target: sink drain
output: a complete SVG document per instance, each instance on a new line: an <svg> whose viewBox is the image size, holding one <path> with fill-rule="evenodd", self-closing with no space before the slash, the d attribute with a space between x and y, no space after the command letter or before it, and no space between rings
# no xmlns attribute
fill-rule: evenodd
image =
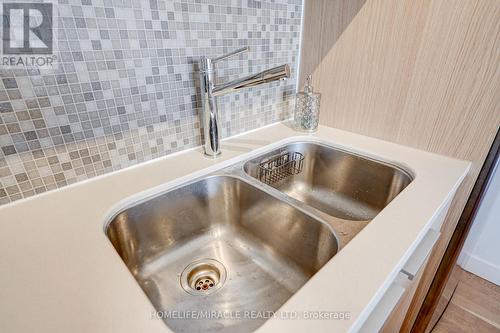
<svg viewBox="0 0 500 333"><path fill-rule="evenodd" d="M183 289L190 294L195 295L209 295L222 287L226 279L226 271L224 266L218 261L214 259L202 259L191 263L182 272L180 281Z"/></svg>

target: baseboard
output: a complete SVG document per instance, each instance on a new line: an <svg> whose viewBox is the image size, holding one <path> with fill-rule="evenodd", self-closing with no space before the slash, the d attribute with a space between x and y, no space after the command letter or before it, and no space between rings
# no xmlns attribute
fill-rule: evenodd
<svg viewBox="0 0 500 333"><path fill-rule="evenodd" d="M495 284L500 286L500 267L490 262L486 261L479 257L469 254L471 253L463 252L464 256L460 263L460 265L463 269L472 273Z"/></svg>

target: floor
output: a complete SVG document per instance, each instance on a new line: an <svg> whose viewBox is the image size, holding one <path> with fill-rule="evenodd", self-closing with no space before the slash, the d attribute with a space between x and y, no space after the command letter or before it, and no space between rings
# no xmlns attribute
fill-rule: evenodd
<svg viewBox="0 0 500 333"><path fill-rule="evenodd" d="M481 333L500 333L500 287L492 283L464 270L461 271L458 285L449 305L431 333L468 333L472 332Z"/></svg>

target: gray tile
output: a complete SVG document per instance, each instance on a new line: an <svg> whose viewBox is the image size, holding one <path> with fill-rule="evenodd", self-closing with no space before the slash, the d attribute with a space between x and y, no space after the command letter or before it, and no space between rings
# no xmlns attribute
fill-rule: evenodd
<svg viewBox="0 0 500 333"><path fill-rule="evenodd" d="M0 103L0 113L14 112L12 106L10 102L4 102Z"/></svg>
<svg viewBox="0 0 500 333"><path fill-rule="evenodd" d="M45 175L39 182L27 182L9 173L9 184L17 182L17 192L0 187L6 194L1 203L29 196L200 144L201 137L198 113L201 106L195 64L201 56L216 56L244 45L250 45L252 52L219 64L220 82L288 62L294 70L297 66L301 13L301 0L254 1L228 0L221 1L177 0L156 1L60 0L57 5L60 13L58 43L59 67L51 72L34 68L18 71L0 70L0 157L11 170L19 170L19 160ZM292 114L295 74L291 80L262 86L219 98L222 136L232 135L287 118ZM0 175L0 185L7 179Z"/></svg>
<svg viewBox="0 0 500 333"><path fill-rule="evenodd" d="M6 89L9 89L18 88L18 86L15 78L3 78L2 80L4 85Z"/></svg>
<svg viewBox="0 0 500 333"><path fill-rule="evenodd" d="M14 146L12 145L8 145L10 146L4 146L3 145L2 150L5 155L6 156L11 155L16 153L16 150Z"/></svg>

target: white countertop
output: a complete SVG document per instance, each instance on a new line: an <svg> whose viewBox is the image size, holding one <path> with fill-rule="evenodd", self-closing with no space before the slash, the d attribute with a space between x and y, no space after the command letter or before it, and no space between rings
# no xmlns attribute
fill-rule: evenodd
<svg viewBox="0 0 500 333"><path fill-rule="evenodd" d="M280 123L222 141L222 156L215 160L205 158L200 148L184 151L0 207L0 332L122 332L171 332L162 320L152 319L153 307L105 235L103 225L113 206L130 196L188 175L217 169L220 162L227 166L230 161L261 147L292 137L305 136ZM415 174L414 181L292 297L282 306L281 311L345 311L350 313L350 320L289 320L271 319L259 328L258 332L316 332L326 329L331 332L347 332L354 324L358 325L380 298L441 210L454 194L469 168L470 163L327 127L321 127L316 134L306 136L319 138L339 147L403 165Z"/></svg>

